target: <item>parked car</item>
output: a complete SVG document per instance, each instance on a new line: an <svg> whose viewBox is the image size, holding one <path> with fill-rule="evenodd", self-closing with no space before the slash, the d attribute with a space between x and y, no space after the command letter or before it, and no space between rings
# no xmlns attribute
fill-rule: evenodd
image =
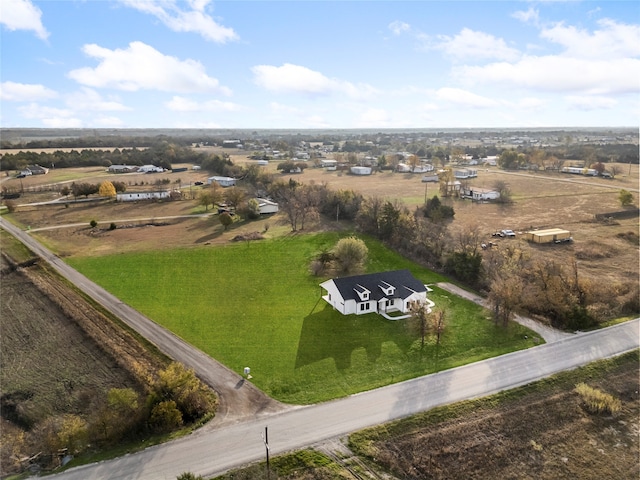
<svg viewBox="0 0 640 480"><path fill-rule="evenodd" d="M512 232L514 231L509 229L505 229L500 231L502 237L506 237L515 238L516 236L515 232Z"/></svg>

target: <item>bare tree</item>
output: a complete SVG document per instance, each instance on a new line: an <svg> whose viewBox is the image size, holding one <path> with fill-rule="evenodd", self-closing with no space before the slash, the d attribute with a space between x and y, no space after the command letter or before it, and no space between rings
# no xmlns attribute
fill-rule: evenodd
<svg viewBox="0 0 640 480"><path fill-rule="evenodd" d="M412 315L408 324L411 329L419 334L421 339L421 348L424 348L425 343L425 339L430 329L429 315L430 311L429 307L423 302L414 301L410 303L409 308Z"/></svg>

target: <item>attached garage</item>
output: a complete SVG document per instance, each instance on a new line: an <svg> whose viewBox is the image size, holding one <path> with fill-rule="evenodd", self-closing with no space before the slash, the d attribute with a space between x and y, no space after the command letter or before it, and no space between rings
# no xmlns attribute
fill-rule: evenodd
<svg viewBox="0 0 640 480"><path fill-rule="evenodd" d="M529 242L542 244L547 243L555 243L571 241L571 233L570 231L558 228L554 228L550 229L529 231L525 233L525 237Z"/></svg>

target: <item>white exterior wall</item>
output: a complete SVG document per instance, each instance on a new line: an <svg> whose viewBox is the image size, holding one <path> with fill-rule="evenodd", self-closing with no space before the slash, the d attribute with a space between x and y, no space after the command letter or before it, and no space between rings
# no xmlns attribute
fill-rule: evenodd
<svg viewBox="0 0 640 480"><path fill-rule="evenodd" d="M129 193L120 193L116 194L116 201L135 201L140 200L159 199L170 198L170 192L166 191L162 192L151 192Z"/></svg>

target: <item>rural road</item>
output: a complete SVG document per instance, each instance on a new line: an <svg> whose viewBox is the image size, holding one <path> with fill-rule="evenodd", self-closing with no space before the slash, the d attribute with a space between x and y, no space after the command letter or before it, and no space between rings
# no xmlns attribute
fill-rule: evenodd
<svg viewBox="0 0 640 480"><path fill-rule="evenodd" d="M11 233L35 253L52 265L58 272L100 304L115 315L156 346L169 357L194 369L197 375L217 392L220 402L213 425L219 425L293 408L282 404L272 399L248 382L244 382L242 376L226 367L157 324L120 300L69 266L57 256L44 247L31 236L0 217L0 227Z"/></svg>
<svg viewBox="0 0 640 480"><path fill-rule="evenodd" d="M261 435L268 426L270 454L274 455L312 445L364 428L423 411L441 405L482 396L529 383L561 371L575 368L599 359L614 356L640 347L640 318L632 321L547 344L355 395L335 401L299 408L214 429L198 431L188 437L109 461L78 467L51 477L57 480L124 479L174 480L180 474L187 471L207 477L220 474L227 470L265 458L265 449Z"/></svg>
<svg viewBox="0 0 640 480"><path fill-rule="evenodd" d="M315 444L360 429L457 401L479 397L532 382L564 370L572 369L599 359L611 357L640 347L640 319L635 320L597 331L584 333L539 346L329 402L305 407L290 407L274 402L248 383L238 383L240 377L133 310L72 269L28 235L0 218L0 226L13 234L72 281L125 321L175 359L195 368L205 381L217 383L231 394L236 393L240 408L247 398L256 400L259 407L236 413L235 399L226 399L219 421L184 438L115 459L71 469L51 478L66 480L108 479L173 480L182 473L188 471L205 476L211 476L265 457L265 448L261 435L265 427L269 428L269 451L273 455Z"/></svg>

